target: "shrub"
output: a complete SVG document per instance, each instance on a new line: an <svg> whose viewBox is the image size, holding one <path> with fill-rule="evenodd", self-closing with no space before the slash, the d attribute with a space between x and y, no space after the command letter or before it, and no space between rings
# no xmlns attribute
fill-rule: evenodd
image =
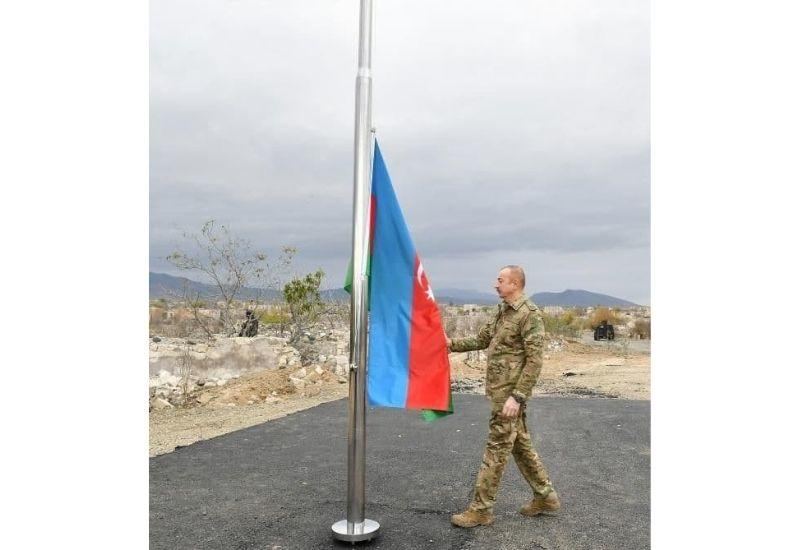
<svg viewBox="0 0 800 550"><path fill-rule="evenodd" d="M599 307L593 311L588 321L589 328L593 329L600 325L604 321L611 325L618 325L621 321L616 312L606 307Z"/></svg>
<svg viewBox="0 0 800 550"><path fill-rule="evenodd" d="M577 338L580 332L581 326L580 320L575 318L574 314L568 311L560 315L551 315L546 313L542 313L545 330L550 336L561 336L573 338Z"/></svg>
<svg viewBox="0 0 800 550"><path fill-rule="evenodd" d="M278 310L276 311L266 311L261 314L259 318L259 321L264 324L271 325L283 325L289 322L289 316L283 311Z"/></svg>
<svg viewBox="0 0 800 550"><path fill-rule="evenodd" d="M644 319L636 319L634 326L631 330L630 335L632 338L637 337L641 339L651 339L651 324L650 320Z"/></svg>

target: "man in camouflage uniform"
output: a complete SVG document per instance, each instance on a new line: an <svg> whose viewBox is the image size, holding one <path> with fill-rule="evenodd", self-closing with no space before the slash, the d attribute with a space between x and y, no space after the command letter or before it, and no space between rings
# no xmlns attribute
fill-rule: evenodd
<svg viewBox="0 0 800 550"><path fill-rule="evenodd" d="M533 490L534 499L519 511L524 515L533 516L546 511L555 511L561 506L541 459L533 447L526 423L525 405L541 372L544 340L544 326L539 308L524 294L525 278L524 271L519 266L509 265L500 270L495 287L499 295L503 299L494 318L482 328L476 337L448 340L449 351L460 352L487 349L486 395L491 401L491 415L488 438L481 467L478 473L472 501L466 511L452 516L451 522L458 527L472 527L491 524L493 520L493 508L498 488L509 454L513 456L523 476Z"/></svg>

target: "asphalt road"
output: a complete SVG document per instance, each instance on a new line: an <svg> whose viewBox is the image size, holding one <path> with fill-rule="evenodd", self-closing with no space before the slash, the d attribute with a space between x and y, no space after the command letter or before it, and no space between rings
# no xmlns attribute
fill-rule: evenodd
<svg viewBox="0 0 800 550"><path fill-rule="evenodd" d="M499 492L494 526L464 530L450 526L449 515L462 510L468 503L487 432L488 402L480 395L454 395L456 415L428 424L421 421L415 412L389 409L370 409L367 419L367 517L382 524L378 538L356 547L382 549L649 549L650 527L650 403L646 401L542 397L531 401L528 424L562 501L562 510L556 515L528 519L516 512L530 497L530 491L511 459ZM196 444L150 459L150 547L154 549L293 549L306 550L351 547L332 540L330 524L345 517L347 402L340 400Z"/></svg>

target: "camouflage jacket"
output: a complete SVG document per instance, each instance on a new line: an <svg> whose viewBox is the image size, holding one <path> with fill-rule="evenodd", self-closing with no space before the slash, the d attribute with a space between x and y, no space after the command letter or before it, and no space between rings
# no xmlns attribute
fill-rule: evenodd
<svg viewBox="0 0 800 550"><path fill-rule="evenodd" d="M501 303L494 318L481 329L476 337L453 339L450 350L454 352L460 352L487 349L486 395L491 399L494 405L502 405L512 393L523 399L528 399L540 374L543 362L544 326L541 314L537 306L523 294L513 304Z"/></svg>

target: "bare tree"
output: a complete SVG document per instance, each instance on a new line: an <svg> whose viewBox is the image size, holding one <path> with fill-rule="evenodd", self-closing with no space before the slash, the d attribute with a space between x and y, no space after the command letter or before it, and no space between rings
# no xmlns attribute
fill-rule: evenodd
<svg viewBox="0 0 800 550"><path fill-rule="evenodd" d="M200 274L201 278L209 282L213 290L206 293L185 284L179 300L189 308L196 324L208 338L212 338L214 333L221 330L232 336L238 331L234 305L241 297L246 286L255 289L255 293L248 296L248 306L257 315L267 289L277 290L296 253L296 249L284 246L276 261L270 264L266 254L253 250L248 240L234 236L226 225L218 224L212 219L203 224L200 234L184 234L184 238L192 244L193 252L177 250L167 256L167 260L180 270ZM207 301L220 308L218 320L207 316L203 311Z"/></svg>
<svg viewBox="0 0 800 550"><path fill-rule="evenodd" d="M188 344L186 344L180 357L178 363L178 375L180 380L179 384L182 392L181 398L181 402L185 404L190 390L190 383L193 370L193 365L194 361Z"/></svg>
<svg viewBox="0 0 800 550"><path fill-rule="evenodd" d="M350 301L337 301L333 300L323 304L320 316L320 321L325 323L330 331L338 327L347 326L349 325L350 315Z"/></svg>

